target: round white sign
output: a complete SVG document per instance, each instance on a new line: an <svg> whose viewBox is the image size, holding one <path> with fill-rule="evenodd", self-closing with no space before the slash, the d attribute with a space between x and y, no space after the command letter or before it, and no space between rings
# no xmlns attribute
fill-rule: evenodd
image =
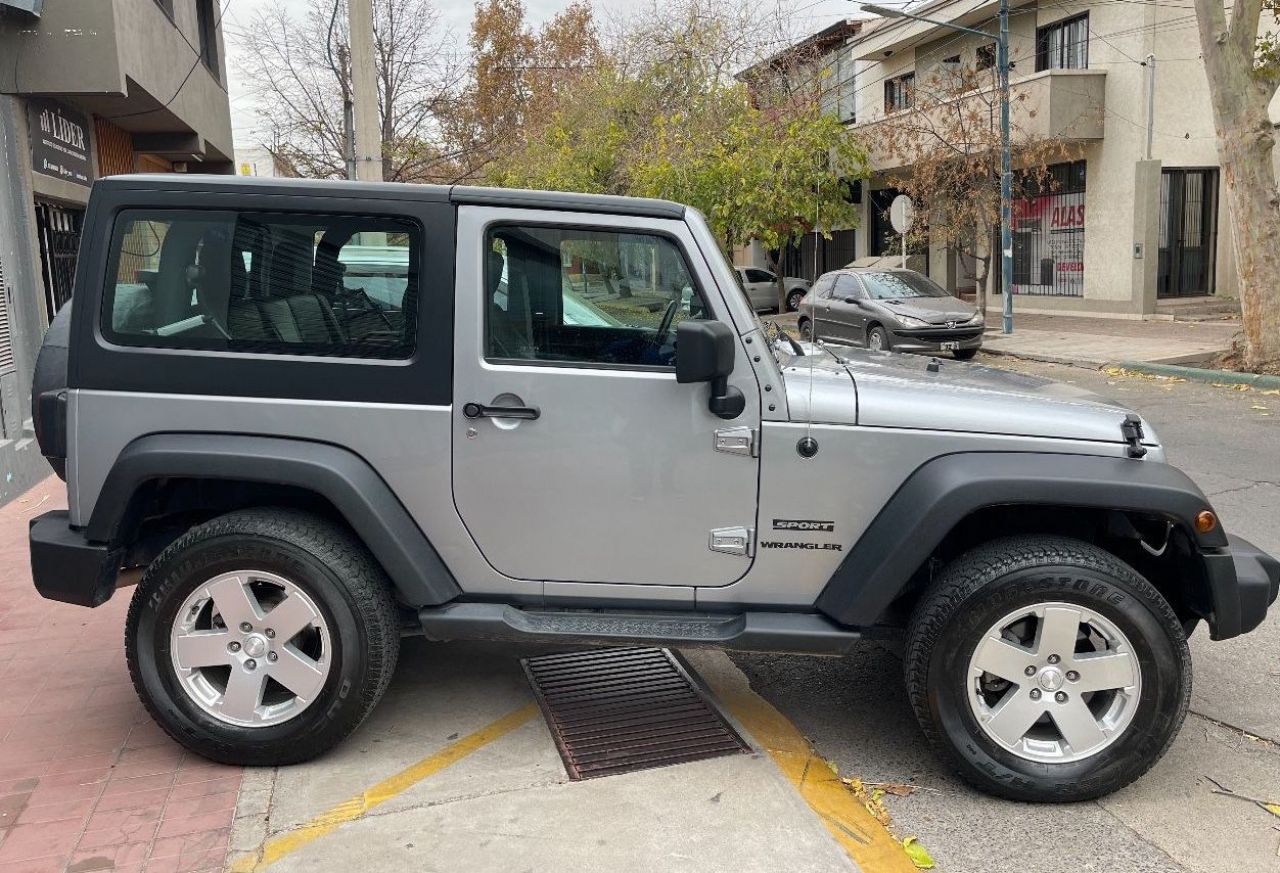
<svg viewBox="0 0 1280 873"><path fill-rule="evenodd" d="M904 194L900 194L893 199L890 208L890 216L892 227L897 233L902 234L909 232L914 219L914 209L913 202L910 197Z"/></svg>

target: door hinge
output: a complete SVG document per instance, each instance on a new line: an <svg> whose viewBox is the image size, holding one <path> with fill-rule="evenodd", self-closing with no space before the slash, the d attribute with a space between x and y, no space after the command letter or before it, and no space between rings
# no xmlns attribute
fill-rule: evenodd
<svg viewBox="0 0 1280 873"><path fill-rule="evenodd" d="M716 429L714 436L714 447L716 451L753 457L758 457L759 452L757 435L758 431L754 428L743 426Z"/></svg>
<svg viewBox="0 0 1280 873"><path fill-rule="evenodd" d="M712 551L735 555L751 557L754 553L754 528L738 526L710 530L709 547Z"/></svg>

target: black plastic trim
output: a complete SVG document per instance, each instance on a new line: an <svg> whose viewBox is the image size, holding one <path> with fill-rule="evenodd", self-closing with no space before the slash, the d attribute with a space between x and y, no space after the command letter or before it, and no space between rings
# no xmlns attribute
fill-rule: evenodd
<svg viewBox="0 0 1280 873"><path fill-rule="evenodd" d="M924 561L953 528L972 512L991 506L1021 504L1139 511L1161 515L1193 532L1195 514L1211 506L1199 488L1181 471L1166 464L1089 455L1002 452L998 453L958 453L930 460L907 478L847 554L817 600L817 608L842 624L855 627L875 625ZM1228 544L1220 525L1208 533L1194 535L1201 550L1222 550Z"/></svg>
<svg viewBox="0 0 1280 873"><path fill-rule="evenodd" d="M336 508L384 568L405 604L416 607L446 603L462 593L453 574L387 484L365 460L345 449L319 442L244 435L168 433L144 436L127 445L116 460L99 495L84 533L88 540L118 549L126 546L136 520L128 517L132 497L144 482L164 478L185 478L274 483L309 490L324 497Z"/></svg>
<svg viewBox="0 0 1280 873"><path fill-rule="evenodd" d="M1205 564L1214 610L1208 619L1212 640L1223 640L1246 633L1256 628L1264 619L1270 605L1275 602L1280 591L1280 560L1260 550L1250 542L1231 535L1228 549L1204 555Z"/></svg>
<svg viewBox="0 0 1280 873"><path fill-rule="evenodd" d="M480 187L456 186L450 190L450 200L456 204L552 210L661 218L684 219L686 207L677 203L663 200L621 196Z"/></svg>
<svg viewBox="0 0 1280 873"><path fill-rule="evenodd" d="M83 532L70 526L68 510L55 510L31 519L29 529L29 545L33 582L39 594L47 599L88 607L96 607L107 601L114 591L122 553L103 544L89 542Z"/></svg>

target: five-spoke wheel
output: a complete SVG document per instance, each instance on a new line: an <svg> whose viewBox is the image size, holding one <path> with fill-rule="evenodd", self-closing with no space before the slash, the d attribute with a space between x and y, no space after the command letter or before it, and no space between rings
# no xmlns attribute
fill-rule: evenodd
<svg viewBox="0 0 1280 873"><path fill-rule="evenodd" d="M334 745L358 726L387 687L397 659L400 623L388 578L348 529L316 515L288 509L254 509L230 513L196 526L167 548L150 564L132 599L126 629L126 652L135 687L151 714L171 736L199 754L221 762L254 765L276 765L304 761Z"/></svg>
<svg viewBox="0 0 1280 873"><path fill-rule="evenodd" d="M924 732L964 778L988 792L1017 800L1062 801L1095 798L1130 783L1154 764L1166 750L1183 719L1190 696L1190 657L1181 622L1160 592L1125 562L1094 544L1055 535L1023 535L987 542L950 561L921 596L908 630L905 663L909 697Z"/></svg>

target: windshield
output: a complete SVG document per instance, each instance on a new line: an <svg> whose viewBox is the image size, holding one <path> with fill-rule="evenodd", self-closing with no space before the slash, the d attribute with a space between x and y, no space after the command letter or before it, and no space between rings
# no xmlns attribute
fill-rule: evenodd
<svg viewBox="0 0 1280 873"><path fill-rule="evenodd" d="M946 298L952 295L923 275L909 271L896 271L892 272L863 272L860 276L872 300L887 300L907 298Z"/></svg>

